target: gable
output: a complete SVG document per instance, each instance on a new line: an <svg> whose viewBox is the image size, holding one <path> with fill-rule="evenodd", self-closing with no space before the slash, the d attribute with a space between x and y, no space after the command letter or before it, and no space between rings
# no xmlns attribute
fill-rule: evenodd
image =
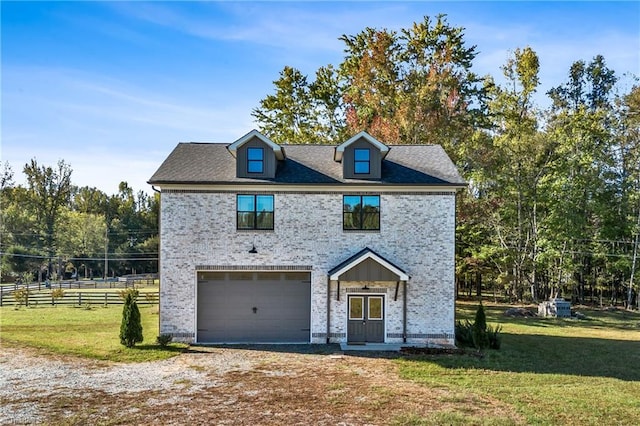
<svg viewBox="0 0 640 426"><path fill-rule="evenodd" d="M264 142L261 138L254 136L248 140L236 149L236 177L272 179L275 177L277 165L277 158L271 146Z"/></svg>
<svg viewBox="0 0 640 426"><path fill-rule="evenodd" d="M341 162L343 170L343 178L348 179L381 180L382 168L382 161L389 151L388 147L363 131L356 135L337 147L334 154L335 161Z"/></svg>
<svg viewBox="0 0 640 426"><path fill-rule="evenodd" d="M283 149L277 144L272 141L261 133L254 129L237 140L229 145L227 148L232 155L236 158L238 149L247 143L253 141L257 139L261 141L271 149L278 160L284 160L285 156Z"/></svg>
<svg viewBox="0 0 640 426"><path fill-rule="evenodd" d="M382 167L382 154L377 147L364 138L360 138L345 148L342 158L343 176L346 179L380 179Z"/></svg>
<svg viewBox="0 0 640 426"><path fill-rule="evenodd" d="M405 281L409 280L409 276L401 269L369 248L366 248L361 251L330 270L329 273L330 280L339 281Z"/></svg>
<svg viewBox="0 0 640 426"><path fill-rule="evenodd" d="M334 155L334 161L341 162L345 151L349 147L356 142L358 142L364 139L376 148L381 154L381 158L385 157L389 150L389 147L388 147L364 131L361 131L343 143L336 147Z"/></svg>

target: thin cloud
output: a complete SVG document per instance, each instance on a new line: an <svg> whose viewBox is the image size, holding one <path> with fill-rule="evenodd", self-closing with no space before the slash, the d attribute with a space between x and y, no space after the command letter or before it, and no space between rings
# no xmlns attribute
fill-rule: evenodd
<svg viewBox="0 0 640 426"><path fill-rule="evenodd" d="M355 33L361 31L365 22L367 26L397 29L403 25L407 25L415 19L405 5L392 4L363 10L359 7L337 4L330 10L317 3L312 10L280 3L278 8L274 8L268 3L208 3L201 6L197 15L192 10L188 12L175 5L171 7L161 3L138 5L139 4L114 3L113 9L124 15L165 27L196 37L213 40L246 42L288 50L299 49L341 52L344 46L338 39L341 35Z"/></svg>

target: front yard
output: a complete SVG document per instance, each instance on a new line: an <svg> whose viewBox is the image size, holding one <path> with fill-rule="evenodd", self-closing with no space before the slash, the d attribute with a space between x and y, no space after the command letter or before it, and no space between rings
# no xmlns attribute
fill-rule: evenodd
<svg viewBox="0 0 640 426"><path fill-rule="evenodd" d="M141 307L146 340L136 348L126 349L117 342L121 307L72 308L68 307L0 308L0 322L2 339L0 377L5 384L0 392L0 423L15 421L57 424L150 424L394 424L398 425L465 424L640 424L640 314L634 312L580 309L588 320L503 317L506 305L485 305L489 323L503 325L503 342L501 351L487 351L482 358L470 355L417 355L358 353L337 354L339 347L331 345L191 347L173 344L168 351L154 344L157 333L157 307ZM458 302L459 318L472 318L476 304Z"/></svg>

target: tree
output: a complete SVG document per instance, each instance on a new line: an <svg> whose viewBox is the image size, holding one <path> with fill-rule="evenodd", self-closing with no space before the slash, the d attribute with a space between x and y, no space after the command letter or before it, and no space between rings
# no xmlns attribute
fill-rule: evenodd
<svg viewBox="0 0 640 426"><path fill-rule="evenodd" d="M76 269L79 277L81 271L86 279L89 275L89 270L99 269L100 261L90 260L104 256L106 226L104 216L100 215L69 210L68 208L63 208L59 216L56 232L56 238L58 250L57 252L63 259L71 261ZM81 260L75 261L76 257Z"/></svg>
<svg viewBox="0 0 640 426"><path fill-rule="evenodd" d="M362 130L389 144L441 143L449 150L471 135L474 125L483 124L484 90L481 79L471 72L472 62L476 55L475 46L465 46L463 28L450 26L442 14L434 20L426 16L423 21L399 32L383 29L367 28L355 35L344 35L339 38L345 43L345 57L336 69L331 65L317 69L315 81L311 82L297 70L286 66L275 83L275 94L267 96L253 112L260 129L276 142L301 143L336 143Z"/></svg>
<svg viewBox="0 0 640 426"><path fill-rule="evenodd" d="M491 181L490 197L494 199L497 206L492 216L496 240L502 253L502 278L509 282L509 290L518 300L522 300L527 282L531 289L531 295L534 300L538 298L536 268L539 252L538 244L541 207L541 186L550 162L553 158L553 147L551 142L538 131L538 111L533 98L539 84L539 63L537 55L530 47L515 50L502 69L506 80L504 86L493 85L490 90L489 112L493 121L492 154L494 158L491 169L483 176Z"/></svg>
<svg viewBox="0 0 640 426"><path fill-rule="evenodd" d="M620 181L615 172L616 128L613 106L613 88L617 80L614 71L607 68L603 56L596 56L591 62L577 61L570 68L568 82L548 91L553 103L548 115L547 134L557 143L557 157L548 180L550 210L545 240L550 252L559 253L554 281L557 289L567 286L578 301L584 302L586 288L598 288L597 271L608 266L608 244L603 245L601 241L622 239L620 224L619 209L610 207L620 205Z"/></svg>
<svg viewBox="0 0 640 426"><path fill-rule="evenodd" d="M640 253L639 245L640 241L640 86L634 86L629 93L624 96L618 101L621 112L621 129L619 143L618 171L621 181L621 194L623 210L626 217L624 222L628 224L628 235L634 235L631 261L629 283L627 289L627 307L631 308L633 301L634 284L635 275L638 269L638 257ZM638 304L640 310L640 297L636 296ZM636 295L640 294L640 291L636 290ZM632 225L635 218L635 227Z"/></svg>
<svg viewBox="0 0 640 426"><path fill-rule="evenodd" d="M489 336L487 333L487 328L486 317L484 309L482 302L481 301L477 309L474 321L472 334L474 346L480 351L486 349L489 345Z"/></svg>
<svg viewBox="0 0 640 426"><path fill-rule="evenodd" d="M55 253L55 233L57 220L61 207L69 202L72 188L70 179L72 171L71 167L61 160L57 163L57 168L39 166L35 158L23 168L26 176L28 185L28 202L36 217L42 242L49 258L49 272L51 272L51 260Z"/></svg>
<svg viewBox="0 0 640 426"><path fill-rule="evenodd" d="M17 245L7 247L3 257L3 269L7 270L22 276L28 275L32 278L34 270L36 271L42 260L39 252L33 249L31 249Z"/></svg>
<svg viewBox="0 0 640 426"><path fill-rule="evenodd" d="M137 343L143 341L143 331L140 314L136 301L138 295L138 291L128 291L125 295L122 320L120 330L120 343L131 349Z"/></svg>
<svg viewBox="0 0 640 426"><path fill-rule="evenodd" d="M280 73L280 78L274 82L276 90L275 95L269 95L264 99L260 101L260 107L253 110L252 114L258 122L261 130L276 143L311 143L316 139L314 129L316 121L316 116L310 94L310 86L306 77L298 70L286 65Z"/></svg>

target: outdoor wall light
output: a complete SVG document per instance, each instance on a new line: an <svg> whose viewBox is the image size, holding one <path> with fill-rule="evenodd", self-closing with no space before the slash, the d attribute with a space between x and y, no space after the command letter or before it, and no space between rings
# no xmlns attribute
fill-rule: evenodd
<svg viewBox="0 0 640 426"><path fill-rule="evenodd" d="M249 251L249 253L254 254L258 253L257 252L257 250L255 246L256 245L252 245L252 247Z"/></svg>

